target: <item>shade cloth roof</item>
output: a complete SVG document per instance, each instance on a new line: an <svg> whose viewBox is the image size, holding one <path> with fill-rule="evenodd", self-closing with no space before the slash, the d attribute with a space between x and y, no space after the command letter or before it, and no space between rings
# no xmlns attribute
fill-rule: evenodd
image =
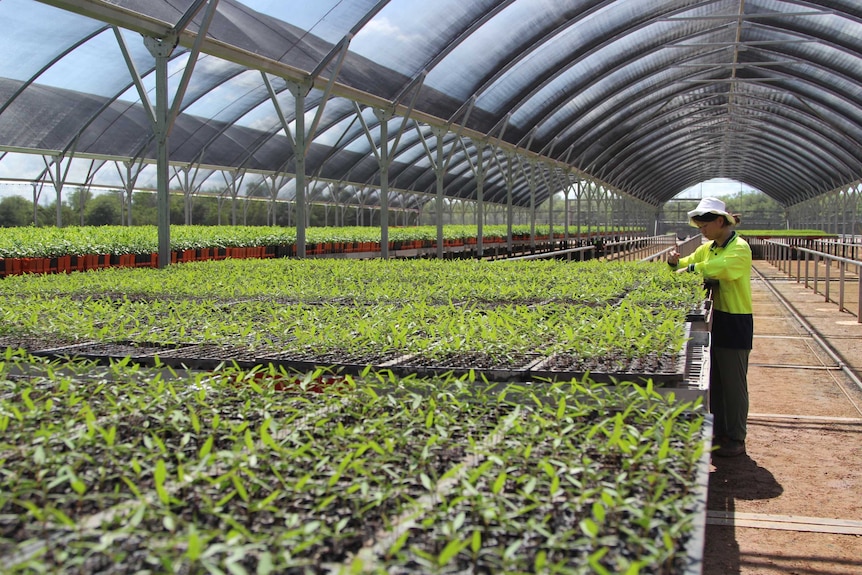
<svg viewBox="0 0 862 575"><path fill-rule="evenodd" d="M658 207L689 186L720 176L744 182L788 206L860 180L862 172L862 2L852 0L362 0L220 0L208 25L210 0L3 0L0 4L0 54L0 179L40 179L53 168L36 151L77 159L64 174L71 181L107 184L123 177L106 160L148 161L155 157L152 127L133 77L152 95L154 60L140 36L164 38L177 29L179 44L170 56L169 84L176 91L192 56L196 58L170 138L170 161L201 168L198 186L219 170L256 174L291 174L296 166L291 139L285 135L279 111L291 129L295 128L295 83L306 87L306 122L315 128L305 172L321 181L353 184L358 191L379 184L380 166L371 146L379 147L380 117L386 120L393 152L389 181L396 190L435 191L434 156L439 145L451 159L445 181L446 196L475 198L479 155L485 170L484 199L504 203L510 183L515 205L530 205L530 176L538 173L535 202L583 175ZM375 115L374 109L395 111L394 117ZM139 186L150 177L142 163ZM199 53L193 48L202 28Z"/></svg>

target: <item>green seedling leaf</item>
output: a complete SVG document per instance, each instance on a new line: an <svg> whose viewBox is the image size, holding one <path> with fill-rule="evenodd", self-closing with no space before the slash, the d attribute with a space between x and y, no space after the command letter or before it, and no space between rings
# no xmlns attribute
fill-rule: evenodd
<svg viewBox="0 0 862 575"><path fill-rule="evenodd" d="M665 548L668 551L673 551L675 545L670 533L664 532L662 535Z"/></svg>
<svg viewBox="0 0 862 575"><path fill-rule="evenodd" d="M410 535L410 530L406 530L401 534L400 534L389 548L387 552L387 558L390 558L394 556L402 549Z"/></svg>
<svg viewBox="0 0 862 575"><path fill-rule="evenodd" d="M44 465L46 459L45 451L42 445L38 445L34 451L33 458L34 463L38 466Z"/></svg>
<svg viewBox="0 0 862 575"><path fill-rule="evenodd" d="M144 441L145 445L149 443L148 447L152 447L154 446L158 448L160 452L164 454L168 452L163 442L160 438L155 435L151 434L144 436Z"/></svg>
<svg viewBox="0 0 862 575"><path fill-rule="evenodd" d="M338 494L333 494L323 499L316 507L315 510L317 511L321 511L330 505L334 501Z"/></svg>
<svg viewBox="0 0 862 575"><path fill-rule="evenodd" d="M256 575L268 575L276 570L275 569L272 553L268 551L263 551L259 556L258 563L256 571Z"/></svg>
<svg viewBox="0 0 862 575"><path fill-rule="evenodd" d="M555 495L558 491L560 487L560 478L555 475L551 480L550 488L549 493L551 496Z"/></svg>
<svg viewBox="0 0 862 575"><path fill-rule="evenodd" d="M155 487L160 501L164 504L168 504L170 499L169 495L165 487L165 481L167 477L167 469L164 460L159 459L156 464L154 471L154 477Z"/></svg>
<svg viewBox="0 0 862 575"><path fill-rule="evenodd" d="M129 489L137 498L141 498L141 492L137 487L128 477L122 476L121 478L126 485Z"/></svg>
<svg viewBox="0 0 862 575"><path fill-rule="evenodd" d="M622 415L618 413L614 419L614 428L612 433L607 443L611 446L618 446L620 442L620 438L622 437L623 425L624 425Z"/></svg>
<svg viewBox="0 0 862 575"><path fill-rule="evenodd" d="M281 490L275 490L267 497L258 504L256 505L257 509L264 509L267 507L281 495Z"/></svg>
<svg viewBox="0 0 862 575"><path fill-rule="evenodd" d="M255 451L255 444L252 433L251 433L250 429L246 429L244 435L244 442L247 449L252 452Z"/></svg>
<svg viewBox="0 0 862 575"><path fill-rule="evenodd" d="M70 485L72 488L79 496L84 494L86 491L86 484L77 477L74 474L70 476Z"/></svg>
<svg viewBox="0 0 862 575"><path fill-rule="evenodd" d="M12 405L7 405L6 408L13 413L12 414L19 423L23 423L24 417L22 413L16 406ZM5 424L4 428L8 425L9 424Z"/></svg>
<svg viewBox="0 0 862 575"><path fill-rule="evenodd" d="M471 541L471 550L475 556L477 555L481 549L482 543L482 536L480 530L474 530L472 534Z"/></svg>
<svg viewBox="0 0 862 575"><path fill-rule="evenodd" d="M239 563L238 564L239 558L229 562L225 562L225 565L228 571L233 575L248 575L248 571Z"/></svg>
<svg viewBox="0 0 862 575"><path fill-rule="evenodd" d="M667 458L670 448L670 443L669 438L665 438L662 442L659 449L658 454L658 459L663 460Z"/></svg>
<svg viewBox="0 0 862 575"><path fill-rule="evenodd" d="M76 526L76 522L62 511L53 507L49 507L48 510L51 515L61 523L67 527L73 528Z"/></svg>
<svg viewBox="0 0 862 575"><path fill-rule="evenodd" d="M463 463L459 462L449 469L440 477L440 481L445 481L443 480L449 479L453 477L459 473L463 467Z"/></svg>
<svg viewBox="0 0 862 575"><path fill-rule="evenodd" d="M597 537L599 532L599 527L592 519L586 518L579 522L579 526L584 534L593 539Z"/></svg>
<svg viewBox="0 0 862 575"><path fill-rule="evenodd" d="M212 449L214 444L214 435L207 438L204 444L200 449L198 455L199 459L204 459L208 456Z"/></svg>
<svg viewBox="0 0 862 575"><path fill-rule="evenodd" d="M504 469L498 476L494 483L492 487L492 491L494 494L498 494L502 491L505 484L507 478L507 474Z"/></svg>
<svg viewBox="0 0 862 575"><path fill-rule="evenodd" d="M131 529L135 529L140 525L144 518L147 506L143 503L138 505L134 513L126 525L126 528Z"/></svg>
<svg viewBox="0 0 862 575"><path fill-rule="evenodd" d="M242 481L236 473L231 475L231 480L237 492L243 501L248 502L249 500L249 496L247 491L244 486Z"/></svg>
<svg viewBox="0 0 862 575"><path fill-rule="evenodd" d="M114 446L116 435L116 426L112 426L107 429L99 428L99 431L107 445L110 447Z"/></svg>
<svg viewBox="0 0 862 575"><path fill-rule="evenodd" d="M191 561L196 561L201 555L203 548L203 544L200 536L193 525L186 542L187 548L185 555Z"/></svg>
<svg viewBox="0 0 862 575"><path fill-rule="evenodd" d="M201 425L198 417L196 412L194 408L190 407L189 412L189 416L191 424L193 429L196 434L200 433Z"/></svg>
<svg viewBox="0 0 862 575"><path fill-rule="evenodd" d="M606 510L604 506L601 502L595 501L592 506L592 515L596 522L600 524L605 522L606 515Z"/></svg>
<svg viewBox="0 0 862 575"><path fill-rule="evenodd" d="M272 423L272 419L268 418L260 425L259 433L260 437L263 444L273 450L278 451L280 448L274 440L269 430Z"/></svg>
<svg viewBox="0 0 862 575"><path fill-rule="evenodd" d="M347 526L351 519L350 517L344 517L335 525L334 530L335 533L341 533L346 526Z"/></svg>
<svg viewBox="0 0 862 575"><path fill-rule="evenodd" d="M452 526L453 532L457 532L463 525L466 519L466 513L462 511L457 515L453 521Z"/></svg>
<svg viewBox="0 0 862 575"><path fill-rule="evenodd" d="M216 502L216 507L221 507L233 499L237 494L237 490L231 490L229 492Z"/></svg>
<svg viewBox="0 0 862 575"><path fill-rule="evenodd" d="M434 487L432 482L429 476L424 473L420 473L420 480L422 484L428 492L434 491Z"/></svg>
<svg viewBox="0 0 862 575"><path fill-rule="evenodd" d="M512 543L505 549L503 554L503 558L507 560L512 560L516 555L523 543L523 540L517 540Z"/></svg>
<svg viewBox="0 0 862 575"><path fill-rule="evenodd" d="M589 564L598 575L611 575L610 571L600 564L601 559L610 551L607 547L603 547L592 554L587 558Z"/></svg>
<svg viewBox="0 0 862 575"><path fill-rule="evenodd" d="M437 564L440 566L445 566L459 553L467 546L468 542L457 539L450 540L443 549L437 559Z"/></svg>
<svg viewBox="0 0 862 575"><path fill-rule="evenodd" d="M298 492L302 490L305 485L311 478L311 474L309 473L299 479L294 486L294 490Z"/></svg>
<svg viewBox="0 0 862 575"><path fill-rule="evenodd" d="M35 404L30 398L31 389L26 389L21 392L21 397L28 411L35 411Z"/></svg>
<svg viewBox="0 0 862 575"><path fill-rule="evenodd" d="M547 554L545 550L540 550L537 554L535 558L534 565L534 572L539 573L543 571L547 563Z"/></svg>

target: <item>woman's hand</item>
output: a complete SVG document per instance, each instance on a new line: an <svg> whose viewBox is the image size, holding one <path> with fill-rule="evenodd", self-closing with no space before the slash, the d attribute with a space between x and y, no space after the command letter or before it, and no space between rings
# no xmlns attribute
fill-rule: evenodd
<svg viewBox="0 0 862 575"><path fill-rule="evenodd" d="M669 252L667 256L667 263L674 266L678 264L681 255L678 250L674 250Z"/></svg>

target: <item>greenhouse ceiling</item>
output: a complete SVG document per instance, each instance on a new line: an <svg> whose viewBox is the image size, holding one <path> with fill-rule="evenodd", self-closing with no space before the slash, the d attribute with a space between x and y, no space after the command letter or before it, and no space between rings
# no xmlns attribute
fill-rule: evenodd
<svg viewBox="0 0 862 575"><path fill-rule="evenodd" d="M584 178L657 207L696 183L719 177L742 181L788 206L859 181L862 168L862 2L856 0L362 0L2 0L0 8L4 31L0 42L0 180L153 187L157 118L157 53L167 61L168 155L175 182L201 190L235 180L266 182L284 199L293 196L298 171L308 175L308 187L365 194L374 187L473 199L527 206Z"/></svg>

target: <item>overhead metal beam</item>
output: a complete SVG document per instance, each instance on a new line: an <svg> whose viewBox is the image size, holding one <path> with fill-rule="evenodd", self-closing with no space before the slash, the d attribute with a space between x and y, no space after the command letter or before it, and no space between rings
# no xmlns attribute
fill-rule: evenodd
<svg viewBox="0 0 862 575"><path fill-rule="evenodd" d="M408 105L374 95L334 81L331 88L332 95L345 98L371 108L388 110L397 115L408 116L413 120L437 127L442 127L469 138L484 139L502 149L510 150L528 159L532 159L567 170L587 179L596 179L590 175L578 169L503 140L499 137L468 128L462 124L413 109ZM175 24L157 20L119 6L95 0L37 0L43 3L76 13L151 37L166 37L174 28ZM325 91L331 79L323 76L312 77L308 72L213 39L206 36L200 44L200 51L254 70L258 70L296 82L310 82L312 88ZM178 33L178 44L187 47L193 47L198 34L185 28ZM599 183L622 194L626 193L607 182Z"/></svg>

